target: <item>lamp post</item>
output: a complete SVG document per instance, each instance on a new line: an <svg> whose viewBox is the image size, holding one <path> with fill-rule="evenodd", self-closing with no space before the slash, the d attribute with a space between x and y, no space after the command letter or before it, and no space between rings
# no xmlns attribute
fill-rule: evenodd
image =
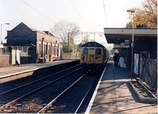
<svg viewBox="0 0 158 114"><path fill-rule="evenodd" d="M70 58L71 55L70 50L70 38L71 40L70 36L70 32L68 30L68 55L70 60L71 56Z"/></svg>
<svg viewBox="0 0 158 114"><path fill-rule="evenodd" d="M134 15L135 11L133 10L127 10L127 12L132 13L132 35L131 48L131 82L134 74L134 72L133 74L134 68Z"/></svg>
<svg viewBox="0 0 158 114"><path fill-rule="evenodd" d="M2 23L1 26L1 36L0 43L3 44L3 43L2 39L3 41L2 36L3 38L2 34L3 30L2 32L2 26L5 25L10 25L10 23Z"/></svg>
<svg viewBox="0 0 158 114"><path fill-rule="evenodd" d="M70 53L70 32L68 32L68 53Z"/></svg>

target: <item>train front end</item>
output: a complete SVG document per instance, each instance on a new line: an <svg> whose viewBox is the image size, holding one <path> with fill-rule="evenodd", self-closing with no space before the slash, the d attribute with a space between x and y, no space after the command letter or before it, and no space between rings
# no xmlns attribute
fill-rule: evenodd
<svg viewBox="0 0 158 114"><path fill-rule="evenodd" d="M85 44L81 47L81 55L80 62L84 68L89 69L96 70L94 71L104 68L106 62L105 57L106 59L106 51L105 47L98 43L94 42L89 42Z"/></svg>

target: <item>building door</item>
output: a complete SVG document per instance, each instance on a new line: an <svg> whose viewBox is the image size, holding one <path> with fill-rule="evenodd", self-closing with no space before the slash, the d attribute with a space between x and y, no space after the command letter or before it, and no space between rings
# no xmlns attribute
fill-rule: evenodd
<svg viewBox="0 0 158 114"><path fill-rule="evenodd" d="M16 52L14 48L12 48L11 53L11 65L15 65L16 63Z"/></svg>
<svg viewBox="0 0 158 114"><path fill-rule="evenodd" d="M20 64L20 50L17 49L16 52L16 64Z"/></svg>

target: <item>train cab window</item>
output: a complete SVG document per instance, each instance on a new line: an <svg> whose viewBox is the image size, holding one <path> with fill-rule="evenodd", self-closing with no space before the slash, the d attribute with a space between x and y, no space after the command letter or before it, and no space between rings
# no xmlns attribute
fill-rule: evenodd
<svg viewBox="0 0 158 114"><path fill-rule="evenodd" d="M88 54L88 48L84 48L83 50L83 54Z"/></svg>
<svg viewBox="0 0 158 114"><path fill-rule="evenodd" d="M101 49L96 49L95 53L97 54L101 54Z"/></svg>

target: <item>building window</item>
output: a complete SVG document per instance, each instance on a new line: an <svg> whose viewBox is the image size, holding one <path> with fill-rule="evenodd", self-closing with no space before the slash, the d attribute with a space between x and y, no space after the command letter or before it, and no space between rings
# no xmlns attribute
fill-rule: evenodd
<svg viewBox="0 0 158 114"><path fill-rule="evenodd" d="M25 45L24 47L18 47L17 50L20 50L20 56L28 56L28 49Z"/></svg>

